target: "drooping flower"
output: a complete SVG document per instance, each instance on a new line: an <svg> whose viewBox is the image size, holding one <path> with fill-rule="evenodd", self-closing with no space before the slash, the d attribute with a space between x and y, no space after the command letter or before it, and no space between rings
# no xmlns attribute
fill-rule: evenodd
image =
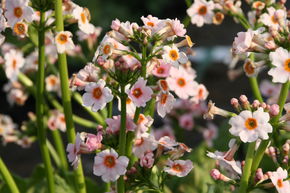
<svg viewBox="0 0 290 193"><path fill-rule="evenodd" d="M158 114L162 117L166 117L164 116L171 111L174 105L175 99L173 95L169 92L165 92L161 91L157 97L157 110Z"/></svg>
<svg viewBox="0 0 290 193"><path fill-rule="evenodd" d="M77 168L80 158L80 153L82 140L79 133L77 133L76 137L75 144L69 143L67 146L66 150L68 153L67 157L68 157L69 162L71 162L71 165L75 168Z"/></svg>
<svg viewBox="0 0 290 193"><path fill-rule="evenodd" d="M187 62L189 60L184 52L180 52L178 48L174 45L171 46L164 46L163 48L164 54L163 52L162 58L163 58L165 62L169 63L178 68L179 64L183 64Z"/></svg>
<svg viewBox="0 0 290 193"><path fill-rule="evenodd" d="M279 193L289 193L290 187L290 183L288 179L287 181L288 173L286 169L283 170L280 166L275 172L271 172L270 177L270 178L272 182L276 188L278 192ZM284 180L285 179L287 180Z"/></svg>
<svg viewBox="0 0 290 193"><path fill-rule="evenodd" d="M235 136L239 136L243 142L247 143L248 142L253 142L260 138L264 140L269 138L268 133L271 133L273 129L270 123L269 124L270 117L268 113L264 111L262 107L259 107L257 111L252 112L247 110L242 111L239 115L233 117L228 121L231 126L230 130L229 130L231 134Z"/></svg>
<svg viewBox="0 0 290 193"><path fill-rule="evenodd" d="M23 54L19 51L12 49L9 52L5 53L4 57L5 61L5 71L7 78L8 78L13 81L14 80L16 80L21 68L23 67L25 61L23 57Z"/></svg>
<svg viewBox="0 0 290 193"><path fill-rule="evenodd" d="M113 149L107 149L97 154L94 159L94 166L93 171L94 175L99 176L101 176L103 181L105 182L116 181L120 176L125 174L127 170L126 169L128 165L129 161L129 159L125 156L118 156L118 153Z"/></svg>
<svg viewBox="0 0 290 193"><path fill-rule="evenodd" d="M113 96L111 90L107 87L105 87L106 82L102 79L100 79L97 83L93 82L88 83L85 88L86 93L82 96L84 106L88 106L92 108L92 111L96 112L99 110L104 108L106 104L107 103L113 100Z"/></svg>
<svg viewBox="0 0 290 193"><path fill-rule="evenodd" d="M89 34L93 33L95 28L89 21L90 14L88 9L77 6L78 7L74 8L72 15L78 20L78 25L80 30L81 30L87 34Z"/></svg>
<svg viewBox="0 0 290 193"><path fill-rule="evenodd" d="M55 37L55 41L57 49L57 52L61 54L69 50L73 50L75 47L75 46L72 40L72 33L68 31L60 31L62 32L58 32Z"/></svg>
<svg viewBox="0 0 290 193"><path fill-rule="evenodd" d="M273 82L278 83L284 83L290 80L290 53L285 49L281 47L280 47L275 50L275 51L270 53L269 56L269 57L271 61L274 66L274 68L271 68L269 72L268 70L268 74L273 77Z"/></svg>
<svg viewBox="0 0 290 193"><path fill-rule="evenodd" d="M192 161L188 160L179 160L171 161L173 160L168 160L167 163L167 167L164 168L164 171L172 175L174 175L179 177L183 177L187 175L192 170L193 166Z"/></svg>
<svg viewBox="0 0 290 193"><path fill-rule="evenodd" d="M151 168L153 166L154 162L154 154L151 152L146 152L140 159L140 163L141 167Z"/></svg>
<svg viewBox="0 0 290 193"><path fill-rule="evenodd" d="M134 139L134 144L132 152L133 152L136 157L141 158L146 152L150 151L154 151L157 147L157 143L154 138L154 136L148 133L143 133L139 135L141 136L137 136L135 140Z"/></svg>
<svg viewBox="0 0 290 193"><path fill-rule="evenodd" d="M150 87L146 86L147 80L145 80L142 78L138 78L137 82L133 85L131 89L126 89L126 94L127 92L128 96L133 102L136 106L137 107L145 107L147 102L151 99L151 96L153 93L152 89Z"/></svg>
<svg viewBox="0 0 290 193"><path fill-rule="evenodd" d="M176 94L177 96L183 99L187 99L191 96L196 96L197 92L198 85L194 80L194 76L193 76L186 71L183 67L179 67L179 69L175 68L171 68L170 73L170 75L166 80L168 84L170 90L173 90Z"/></svg>
<svg viewBox="0 0 290 193"><path fill-rule="evenodd" d="M192 25L193 24L195 24L199 27L201 27L205 24L211 24L213 21L214 11L213 13L214 5L213 1L197 0L195 0L191 7L187 9L187 14L190 16Z"/></svg>

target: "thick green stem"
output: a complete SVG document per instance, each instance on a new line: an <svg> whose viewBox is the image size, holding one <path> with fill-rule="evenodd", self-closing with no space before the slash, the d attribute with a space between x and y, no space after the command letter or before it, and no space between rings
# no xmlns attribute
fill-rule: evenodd
<svg viewBox="0 0 290 193"><path fill-rule="evenodd" d="M263 102L263 99L261 94L259 88L258 84L257 79L256 77L249 77L249 81L252 89L253 95L254 93L255 98L261 102Z"/></svg>
<svg viewBox="0 0 290 193"><path fill-rule="evenodd" d="M127 97L125 93L125 85L122 84L121 87L121 97L120 95L121 101L121 121L119 135L119 154L121 155L125 155L126 153L126 120L127 116L126 111L126 103ZM117 185L118 193L124 193L125 191L124 179L123 176L119 176L121 177L118 179Z"/></svg>
<svg viewBox="0 0 290 193"><path fill-rule="evenodd" d="M254 154L255 148L255 142L251 142L248 147L246 156L245 165L243 169L243 173L242 178L240 184L240 188L239 193L246 193L249 185L249 180L251 173L251 168L253 161Z"/></svg>
<svg viewBox="0 0 290 193"><path fill-rule="evenodd" d="M5 181L8 186L8 189L9 187L11 193L20 193L18 188L13 178L8 169L3 161L1 157L0 158L0 172L2 175Z"/></svg>
<svg viewBox="0 0 290 193"><path fill-rule="evenodd" d="M48 148L46 142L46 129L45 131L43 116L44 118L44 102L43 97L44 99L45 77L45 31L44 27L45 23L45 12L40 11L40 25L38 31L38 46L39 44L38 52L39 56L38 57L38 61L39 65L38 65L36 89L36 108L37 124L38 130L37 128L38 139L43 160L45 168L47 180L47 184L48 190L50 193L54 193L55 192L55 188L53 174L53 170L50 157Z"/></svg>
<svg viewBox="0 0 290 193"><path fill-rule="evenodd" d="M73 120L72 108L70 94L68 78L67 60L65 52L61 54L58 54L58 60L59 70L61 85L62 100L66 122L68 142L73 143L75 142L75 130ZM79 164L77 168L74 172L75 180L76 185L79 193L86 193L86 189L85 180L84 176L81 162L79 162ZM64 30L63 18L62 1L63 0L55 0L55 11L56 27L56 31L59 32Z"/></svg>
<svg viewBox="0 0 290 193"><path fill-rule="evenodd" d="M66 155L64 148L64 145L59 130L54 130L56 131L52 131L52 134L54 142L56 149L57 152L59 157L60 157L61 167L63 171L64 171L68 170L68 166L67 162Z"/></svg>

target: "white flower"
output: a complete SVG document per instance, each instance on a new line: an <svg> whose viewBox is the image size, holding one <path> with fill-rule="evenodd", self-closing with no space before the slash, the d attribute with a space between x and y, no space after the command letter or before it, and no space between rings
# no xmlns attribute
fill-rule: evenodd
<svg viewBox="0 0 290 193"><path fill-rule="evenodd" d="M94 166L93 171L94 175L99 176L101 176L103 181L105 182L116 181L120 176L125 174L127 170L126 169L128 165L129 161L129 159L125 156L120 156L119 158L117 152L113 149L108 150L108 149L97 154L94 159Z"/></svg>
<svg viewBox="0 0 290 193"><path fill-rule="evenodd" d="M187 13L191 18L191 20L192 24L196 24L199 27L201 27L205 24L203 23L210 24L211 24L213 20L214 12L213 13L214 5L213 1L197 0L195 0L191 7L187 9Z"/></svg>
<svg viewBox="0 0 290 193"><path fill-rule="evenodd" d="M28 6L28 1L26 0L8 0L10 1L6 1L6 6L5 17L7 18L8 22L8 24L12 27L18 22L23 20L23 19L27 21L28 22L32 22L34 12L32 8Z"/></svg>
<svg viewBox="0 0 290 193"><path fill-rule="evenodd" d="M260 138L264 140L269 138L268 133L271 133L273 129L272 128L271 124L269 122L270 117L268 113L264 112L263 108L259 107L257 111L253 112L246 110L242 111L239 115L233 117L229 120L229 124L232 126L229 130L231 134L235 136L239 136L243 142L253 142Z"/></svg>
<svg viewBox="0 0 290 193"><path fill-rule="evenodd" d="M75 46L72 40L72 33L68 31L60 31L62 32L58 32L55 37L55 40L58 53L63 53L68 50L73 50Z"/></svg>
<svg viewBox="0 0 290 193"><path fill-rule="evenodd" d="M172 175L175 175L179 177L183 177L187 175L192 170L193 166L192 161L188 160L179 160L171 161L173 160L168 160L167 165L168 166L164 168L164 171Z"/></svg>
<svg viewBox="0 0 290 193"><path fill-rule="evenodd" d="M104 108L106 104L107 103L113 100L113 96L111 90L107 87L105 87L105 83L106 84L104 80L100 79L97 83L91 82L90 83L86 85L85 89L86 93L82 96L84 106L88 106L92 107L92 111L98 112L97 111Z"/></svg>
<svg viewBox="0 0 290 193"><path fill-rule="evenodd" d="M16 80L19 72L20 72L20 68L22 68L24 64L25 60L24 61L23 55L22 53L13 49L12 49L4 55L5 62L4 69L5 67L5 71L7 78L8 78L12 80Z"/></svg>
<svg viewBox="0 0 290 193"><path fill-rule="evenodd" d="M55 75L52 74L52 75L47 76L45 79L46 86L46 90L49 92L59 92L60 88L60 82L59 78Z"/></svg>
<svg viewBox="0 0 290 193"><path fill-rule="evenodd" d="M7 26L6 19L3 14L3 9L0 8L0 32L5 31L5 30Z"/></svg>
<svg viewBox="0 0 290 193"><path fill-rule="evenodd" d="M188 59L185 53L183 52L179 52L179 49L174 45L170 46L165 46L163 47L164 53L162 56L162 57L165 61L166 62L171 64L176 67L178 67L180 63L181 64L185 64L188 60Z"/></svg>
<svg viewBox="0 0 290 193"><path fill-rule="evenodd" d="M127 97L126 102L126 110L128 115L134 116L136 108L136 106L133 102L129 97ZM118 110L121 111L121 100L118 96Z"/></svg>
<svg viewBox="0 0 290 193"><path fill-rule="evenodd" d="M5 115L1 114L0 115L0 136L4 137L5 138L6 136L14 134L16 130L16 124L14 124L14 123L10 116Z"/></svg>
<svg viewBox="0 0 290 193"><path fill-rule="evenodd" d="M278 83L284 83L290 80L290 53L285 49L281 47L280 47L275 50L275 51L270 53L269 56L269 57L271 61L274 66L274 68L271 68L269 72L267 73L273 77L273 82Z"/></svg>
<svg viewBox="0 0 290 193"><path fill-rule="evenodd" d="M279 193L289 193L290 187L290 185L289 180L282 181L284 180L282 179L287 179L288 173L286 169L283 170L281 167L279 167L276 172L271 172L270 177L270 178L272 182L276 188L278 192Z"/></svg>
<svg viewBox="0 0 290 193"><path fill-rule="evenodd" d="M259 21L263 23L265 25L272 28L277 29L280 27L280 23L281 24L285 25L287 16L287 14L284 10L280 9L276 10L274 7L271 7L267 8L268 13L265 13L261 15Z"/></svg>
<svg viewBox="0 0 290 193"><path fill-rule="evenodd" d="M78 21L78 25L80 29L81 30L87 34L90 34L94 32L95 28L91 23L89 23L89 13L88 9L85 9L79 6L75 7L72 14Z"/></svg>
<svg viewBox="0 0 290 193"><path fill-rule="evenodd" d="M146 152L150 152L155 150L157 147L157 142L155 140L154 136L149 134L150 133L143 133L139 136L137 136L134 142L133 150L132 150L136 157L141 158Z"/></svg>
<svg viewBox="0 0 290 193"><path fill-rule="evenodd" d="M166 113L169 113L173 107L175 102L175 99L173 95L169 92L165 92L161 91L157 97L157 111L158 113L162 118L165 117Z"/></svg>

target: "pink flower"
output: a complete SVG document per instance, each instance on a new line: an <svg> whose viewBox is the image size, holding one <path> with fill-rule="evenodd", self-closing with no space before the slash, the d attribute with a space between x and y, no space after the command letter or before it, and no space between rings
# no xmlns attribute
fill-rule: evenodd
<svg viewBox="0 0 290 193"><path fill-rule="evenodd" d="M165 117L166 113L169 113L172 109L174 105L175 99L173 95L169 92L165 92L161 91L157 97L157 111L158 113L162 118Z"/></svg>
<svg viewBox="0 0 290 193"><path fill-rule="evenodd" d="M252 42L254 35L254 31L250 29L246 32L239 32L235 38L233 44L233 52L236 54L241 54L248 51L250 48L252 44Z"/></svg>
<svg viewBox="0 0 290 193"><path fill-rule="evenodd" d="M157 62L156 62L152 72L153 75L157 77L165 78L169 76L170 68L171 68L171 64L169 63L165 63L164 60L158 59Z"/></svg>
<svg viewBox="0 0 290 193"><path fill-rule="evenodd" d="M116 19L112 21L111 27L113 30L118 31L120 27L121 23L118 19Z"/></svg>
<svg viewBox="0 0 290 193"><path fill-rule="evenodd" d="M175 92L177 96L183 99L187 99L191 96L195 96L197 95L197 91L198 85L194 80L194 76L190 75L192 74L187 73L183 67L179 67L179 69L175 68L171 68L170 73L170 75L166 80L168 84L169 88Z"/></svg>
<svg viewBox="0 0 290 193"><path fill-rule="evenodd" d="M111 134L115 134L119 132L120 128L121 116L119 115L117 116L113 116L113 118L110 118L106 119L106 122L108 126L106 130L107 132ZM127 115L126 122L126 130L129 131L134 131L136 129L136 125L131 117Z"/></svg>
<svg viewBox="0 0 290 193"><path fill-rule="evenodd" d="M270 178L272 182L276 188L279 193L289 193L290 187L290 185L289 180L282 181L284 180L282 179L287 179L288 173L286 169L284 170L280 167L279 167L276 172L271 172Z"/></svg>
<svg viewBox="0 0 290 193"><path fill-rule="evenodd" d="M154 154L151 152L146 152L140 159L140 163L141 167L151 168L153 166L154 162Z"/></svg>
<svg viewBox="0 0 290 193"><path fill-rule="evenodd" d="M186 29L184 28L184 24L182 24L177 18L173 20L170 20L170 25L174 35L181 37L184 37L185 33L186 33Z"/></svg>
<svg viewBox="0 0 290 193"><path fill-rule="evenodd" d="M153 121L153 120L149 115L147 116L143 115L145 114L140 114L137 122L137 131L140 135L141 134L148 131L148 128L152 125Z"/></svg>
<svg viewBox="0 0 290 193"><path fill-rule="evenodd" d="M143 22L146 28L150 29L153 32L151 33L156 33L156 29L157 31L160 25L161 21L162 20L160 20L156 17L151 16L153 15L149 15L146 17L142 16L141 19Z"/></svg>
<svg viewBox="0 0 290 193"><path fill-rule="evenodd" d="M154 136L149 134L150 133L144 133L139 136L138 135L134 141L133 152L136 157L141 158L146 152L150 151L154 151L157 147L157 143L154 138Z"/></svg>
<svg viewBox="0 0 290 193"><path fill-rule="evenodd" d="M207 125L207 129L204 129L203 132L203 136L206 142L209 147L212 147L213 143L213 140L217 138L218 133L216 125L215 125L212 123L208 123Z"/></svg>
<svg viewBox="0 0 290 193"><path fill-rule="evenodd" d="M54 130L58 129L62 131L63 132L67 131L66 130L66 126L65 117L63 113L61 113L57 110L53 111L52 110L52 114L49 118L47 124L48 124L48 128L52 130Z"/></svg>
<svg viewBox="0 0 290 193"><path fill-rule="evenodd" d="M161 137L158 141L158 144L168 149L173 149L175 145L176 146L179 144L174 140L176 139L173 139L168 136L163 136L165 137Z"/></svg>
<svg viewBox="0 0 290 193"><path fill-rule="evenodd" d="M207 100L206 99L209 93L205 86L203 84L199 84L197 90L197 95L195 95L192 99L191 97L191 101L193 101L195 103L199 103L201 101Z"/></svg>
<svg viewBox="0 0 290 193"><path fill-rule="evenodd" d="M89 151L93 151L101 148L102 147L102 143L101 143L103 138L102 135L101 131L100 133L99 131L97 135L91 134L88 133L86 137L86 144L88 148Z"/></svg>
<svg viewBox="0 0 290 193"><path fill-rule="evenodd" d="M136 83L135 83L131 89L127 89L126 92L128 95L128 96L133 102L137 107L145 107L147 102L151 99L151 96L153 93L152 89L150 87L146 86L147 80L142 79L144 78L139 78Z"/></svg>
<svg viewBox="0 0 290 193"><path fill-rule="evenodd" d="M156 140L158 140L163 137L166 136L170 137L169 138L174 140L175 138L174 132L172 128L168 125L164 126L163 128L154 130L154 135Z"/></svg>
<svg viewBox="0 0 290 193"><path fill-rule="evenodd" d="M128 165L129 161L129 159L125 156L118 156L118 153L113 149L108 150L108 149L97 154L94 159L94 166L93 171L94 175L99 176L101 176L103 181L105 182L116 181L120 176L125 174L127 170L126 169Z"/></svg>
<svg viewBox="0 0 290 193"><path fill-rule="evenodd" d="M180 117L179 118L179 123L180 127L181 127L189 131L191 131L192 130L194 125L193 118L192 114L190 113L186 113L188 114L185 114Z"/></svg>
<svg viewBox="0 0 290 193"><path fill-rule="evenodd" d="M168 160L167 165L168 166L164 168L164 171L172 175L175 175L179 177L183 177L187 175L192 170L193 166L192 161L188 160L179 160L171 161L173 160Z"/></svg>
<svg viewBox="0 0 290 193"><path fill-rule="evenodd" d="M71 162L71 165L75 168L79 167L78 166L78 165L80 158L79 153L80 155L80 150L82 141L79 133L77 133L76 140L75 139L75 144L69 143L67 146L66 150L68 153L67 157L68 157L69 162Z"/></svg>

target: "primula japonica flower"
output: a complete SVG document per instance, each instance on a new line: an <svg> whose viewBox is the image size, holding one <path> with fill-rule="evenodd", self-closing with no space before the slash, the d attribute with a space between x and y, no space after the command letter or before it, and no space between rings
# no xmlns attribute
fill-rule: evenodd
<svg viewBox="0 0 290 193"><path fill-rule="evenodd" d="M0 115L0 136L4 138L5 141L5 137L6 137L15 133L16 129L16 124L14 124L14 123L10 116L5 115L1 114Z"/></svg>
<svg viewBox="0 0 290 193"><path fill-rule="evenodd" d="M164 78L168 77L169 75L170 70L171 66L171 64L169 63L165 63L164 60L159 59L155 62L154 67L152 71L152 74L157 77Z"/></svg>
<svg viewBox="0 0 290 193"><path fill-rule="evenodd" d="M285 49L281 47L280 47L275 50L275 51L270 53L269 56L270 59L274 67L270 69L271 70L267 73L273 77L273 82L278 83L284 83L290 80L290 53Z"/></svg>
<svg viewBox="0 0 290 193"><path fill-rule="evenodd" d="M16 80L21 68L23 67L25 61L23 57L23 54L19 51L12 49L4 55L5 63L4 67L7 78L13 81L14 80Z"/></svg>
<svg viewBox="0 0 290 193"><path fill-rule="evenodd" d="M199 27L201 27L205 24L211 24L213 21L214 11L213 13L214 5L213 1L197 0L195 0L191 7L187 9L187 14L190 16L192 25L193 24L195 24Z"/></svg>
<svg viewBox="0 0 290 193"><path fill-rule="evenodd" d="M54 110L56 111L52 111L52 115L49 118L47 124L49 129L54 130L58 129L62 131L63 132L67 131L66 130L66 124L64 114L59 112L58 110Z"/></svg>
<svg viewBox="0 0 290 193"><path fill-rule="evenodd" d="M15 34L20 37L23 38L26 36L27 36L28 29L28 25L26 23L19 21L21 22L18 22L14 25L13 30L14 34Z"/></svg>
<svg viewBox="0 0 290 193"><path fill-rule="evenodd" d="M134 116L136 108L136 106L130 98L127 98L126 101L126 110L128 115L130 115ZM118 98L118 110L121 111L121 101L119 97Z"/></svg>
<svg viewBox="0 0 290 193"><path fill-rule="evenodd" d="M164 46L163 49L164 53L163 53L162 57L166 63L169 63L174 66L177 67L180 65L178 64L184 64L189 60L184 52L180 52L178 48L174 45L171 46Z"/></svg>
<svg viewBox="0 0 290 193"><path fill-rule="evenodd" d="M107 133L114 134L118 133L120 129L121 117L119 114L118 116L114 116L111 118L106 119L106 122L108 126L106 129ZM126 131L135 131L136 127L136 125L131 117L127 115L126 120Z"/></svg>
<svg viewBox="0 0 290 193"><path fill-rule="evenodd" d="M268 8L267 9L267 13L262 14L260 17L259 21L265 25L274 29L278 30L278 29L280 26L281 25L285 25L287 20L287 14L284 10L280 9L276 10L274 7L270 7ZM284 26L281 26L282 27Z"/></svg>
<svg viewBox="0 0 290 193"><path fill-rule="evenodd" d="M92 111L96 112L99 110L104 108L107 103L113 100L113 96L111 90L107 87L105 87L106 82L102 79L100 79L97 83L93 82L88 83L85 88L86 93L82 96L83 101L83 105L86 106L92 107Z"/></svg>
<svg viewBox="0 0 290 193"><path fill-rule="evenodd" d="M196 104L197 104L201 101L203 101L207 98L209 93L205 86L203 84L199 84L197 88L197 95L195 95L195 96L191 98L191 101L195 103Z"/></svg>
<svg viewBox="0 0 290 193"><path fill-rule="evenodd" d="M89 24L89 20L90 14L88 9L77 6L73 11L72 13L73 17L77 19L78 21L78 25L79 29L86 33L86 34L90 34L94 32L95 27L90 23Z"/></svg>
<svg viewBox="0 0 290 193"><path fill-rule="evenodd" d="M242 141L246 143L249 142L253 142L257 140L259 138L264 140L269 138L268 133L271 133L273 129L270 123L269 122L270 118L269 113L265 112L264 113L264 108L260 107L256 111L252 112L247 110L242 111L239 115L233 117L228 121L231 126L230 130L229 130L231 134L235 136L239 136Z"/></svg>
<svg viewBox="0 0 290 193"><path fill-rule="evenodd" d="M94 166L93 171L94 175L99 176L101 176L103 181L105 182L116 181L120 176L125 174L127 170L126 169L128 165L129 161L129 159L125 156L118 156L118 153L113 149L108 150L108 149L97 154L94 159Z"/></svg>
<svg viewBox="0 0 290 193"><path fill-rule="evenodd" d="M58 32L55 37L55 41L57 49L57 52L61 54L64 53L69 50L73 50L75 47L75 46L72 40L72 33L68 31L60 31L62 32Z"/></svg>
<svg viewBox="0 0 290 193"><path fill-rule="evenodd" d="M148 131L149 128L152 124L154 120L153 120L151 116L147 115L149 116L145 116L144 114L139 114L139 116L137 122L137 135L140 134L141 134Z"/></svg>
<svg viewBox="0 0 290 193"><path fill-rule="evenodd" d="M46 90L49 92L59 92L60 88L60 81L58 76L52 74L48 76L45 79L46 86Z"/></svg>
<svg viewBox="0 0 290 193"><path fill-rule="evenodd" d="M187 114L182 114L184 115L180 116L178 122L179 120L179 126L189 131L191 131L193 129L194 125L193 117L192 113L185 113Z"/></svg>
<svg viewBox="0 0 290 193"><path fill-rule="evenodd" d="M150 87L146 86L147 80L145 80L142 78L138 78L137 82L133 85L131 89L126 89L126 94L127 92L128 96L133 102L136 106L137 107L145 107L147 102L152 98L151 96L153 93L152 89Z"/></svg>
<svg viewBox="0 0 290 193"><path fill-rule="evenodd" d="M193 166L192 161L188 160L179 160L171 161L173 160L168 160L167 163L167 167L163 168L165 169L163 170L171 175L174 175L179 177L183 177L187 175L192 170Z"/></svg>
<svg viewBox="0 0 290 193"><path fill-rule="evenodd" d="M28 1L26 0L8 0L10 1L6 1L6 7L5 16L7 19L8 24L12 27L18 22L24 20L28 22L32 22L34 12L32 8L28 6Z"/></svg>
<svg viewBox="0 0 290 193"><path fill-rule="evenodd" d="M140 159L140 163L141 167L150 168L153 166L154 162L154 154L151 152L146 152Z"/></svg>
<svg viewBox="0 0 290 193"><path fill-rule="evenodd" d="M132 151L136 157L141 158L146 152L150 151L154 151L157 147L157 143L153 135L152 135L148 133L144 133L135 138L134 143L133 149Z"/></svg>
<svg viewBox="0 0 290 193"><path fill-rule="evenodd" d="M6 20L6 19L3 14L3 9L0 8L0 32L5 31L6 27L7 27Z"/></svg>
<svg viewBox="0 0 290 193"><path fill-rule="evenodd" d="M183 99L187 99L191 96L195 96L197 93L198 84L197 84L194 80L195 77L188 73L187 72L183 67L179 67L179 69L172 67L170 71L170 75L166 80L168 84L170 90L173 90L176 94L179 97Z"/></svg>
<svg viewBox="0 0 290 193"><path fill-rule="evenodd" d="M67 146L66 150L68 153L67 157L68 157L69 162L71 162L71 166L72 164L73 168L77 168L80 158L80 153L82 140L79 133L77 133L76 137L75 144L69 143Z"/></svg>
<svg viewBox="0 0 290 193"><path fill-rule="evenodd" d="M286 169L283 170L281 167L279 167L276 172L271 172L270 174L270 178L272 182L276 188L278 192L279 193L289 193L290 187L290 183L288 179L287 181L288 173ZM286 179L285 181L283 180Z"/></svg>
<svg viewBox="0 0 290 193"><path fill-rule="evenodd" d="M161 91L157 96L157 111L158 113L162 118L166 116L165 115L171 111L173 107L176 100L175 99L173 95L169 92L165 92Z"/></svg>
<svg viewBox="0 0 290 193"><path fill-rule="evenodd" d="M86 136L86 143L88 150L89 151L93 151L101 148L102 147L102 143L101 143L103 138L102 136L102 132L99 131L97 135L91 134L89 132Z"/></svg>

